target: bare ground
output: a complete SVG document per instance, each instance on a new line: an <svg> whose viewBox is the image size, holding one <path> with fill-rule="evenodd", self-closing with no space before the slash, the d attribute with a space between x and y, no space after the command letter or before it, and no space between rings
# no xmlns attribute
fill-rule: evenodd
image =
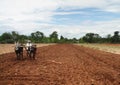
<svg viewBox="0 0 120 85"><path fill-rule="evenodd" d="M0 55L0 85L120 85L120 55L118 54L114 54L97 50L88 48L86 47L73 45L71 44L59 44L57 45L47 46L38 48L36 58L35 60L31 60L24 55L24 60L16 60L16 58L15 53L11 53Z"/></svg>

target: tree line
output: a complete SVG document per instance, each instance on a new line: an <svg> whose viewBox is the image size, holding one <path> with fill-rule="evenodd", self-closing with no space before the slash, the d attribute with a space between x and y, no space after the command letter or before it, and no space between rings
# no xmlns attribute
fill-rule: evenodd
<svg viewBox="0 0 120 85"><path fill-rule="evenodd" d="M82 37L78 39L74 38L70 39L65 37L61 35L59 39L58 36L59 36L57 32L57 31L52 32L48 37L43 34L45 33L38 31L34 32L29 35L22 35L15 31L11 31L13 32L6 32L0 35L0 43L14 43L16 41L20 41L18 42L24 43L27 41L25 40L30 40L35 43L120 43L120 38L119 31L117 31L113 32L113 36L110 34L109 34L105 37L101 37L99 34L95 33L88 33L86 34Z"/></svg>

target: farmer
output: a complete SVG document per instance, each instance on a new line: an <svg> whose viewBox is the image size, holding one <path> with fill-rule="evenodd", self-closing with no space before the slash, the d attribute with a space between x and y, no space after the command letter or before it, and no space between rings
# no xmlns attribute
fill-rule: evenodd
<svg viewBox="0 0 120 85"><path fill-rule="evenodd" d="M30 40L28 40L26 44L26 50L28 51L31 46L32 48L32 44Z"/></svg>

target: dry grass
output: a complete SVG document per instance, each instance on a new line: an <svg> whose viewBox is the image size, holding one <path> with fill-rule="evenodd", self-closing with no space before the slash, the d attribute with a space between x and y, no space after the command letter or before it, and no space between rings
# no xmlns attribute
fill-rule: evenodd
<svg viewBox="0 0 120 85"><path fill-rule="evenodd" d="M7 53L15 51L14 50L14 44L0 44L0 54L4 54Z"/></svg>
<svg viewBox="0 0 120 85"><path fill-rule="evenodd" d="M92 48L104 51L114 53L116 54L120 54L120 44L76 44L78 45L82 45L83 46Z"/></svg>
<svg viewBox="0 0 120 85"><path fill-rule="evenodd" d="M0 54L4 54L12 52L14 52L14 44L0 44ZM36 43L37 47L41 47L50 45L54 45L52 44L37 44Z"/></svg>
<svg viewBox="0 0 120 85"><path fill-rule="evenodd" d="M37 44L36 43L37 47L41 47L51 45L55 45L53 43L49 44L51 43L47 44Z"/></svg>

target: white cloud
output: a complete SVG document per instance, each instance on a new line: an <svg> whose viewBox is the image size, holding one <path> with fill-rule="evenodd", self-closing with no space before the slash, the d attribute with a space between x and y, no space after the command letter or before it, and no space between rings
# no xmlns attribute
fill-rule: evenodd
<svg viewBox="0 0 120 85"><path fill-rule="evenodd" d="M116 13L120 13L120 0L0 0L0 30L1 32L15 30L21 33L28 34L34 31L38 31L36 30L42 31L48 35L50 33L55 30L58 31L59 34L68 36L69 37L77 37L77 38L81 36L81 33L93 32L97 33L96 32L104 35L105 34L110 33L117 30L120 30L120 24L119 26L120 20L118 19L119 20L105 21L96 21L86 20L82 23L78 25L77 26L75 22L73 26L65 25L47 24L50 23L51 23L54 18L53 16L56 15L62 15L83 14L83 15L87 14L87 13L80 11L71 11L69 10L75 9L94 8L99 10L97 11L102 11ZM57 9L61 9L65 11L63 12L56 12ZM59 19L68 19L64 17L62 18ZM5 28L7 29L4 29Z"/></svg>
<svg viewBox="0 0 120 85"><path fill-rule="evenodd" d="M24 20L31 20L36 18L41 20L42 21L46 21L50 19L52 15L52 12L56 9L57 5L57 3L55 1L51 0L43 0L45 1L41 0L2 0L4 1L0 1L1 2L0 5L0 14L1 12L0 16L2 17L11 18L17 21ZM30 14L26 14L29 13L34 12L36 11L42 11L38 14L36 13Z"/></svg>
<svg viewBox="0 0 120 85"><path fill-rule="evenodd" d="M101 35L102 36L106 36L108 34L113 34L114 31L119 31L120 29L120 24L119 26L120 20L105 21L96 21L98 22L94 21L89 21L89 22L88 24L88 20L86 21L87 23L85 23L85 21L79 25L75 25L71 26L65 25L53 26L54 29L58 29L59 31L57 32L61 35L63 35L67 37L72 38L74 37L79 38L87 33L93 32L91 33L97 33Z"/></svg>
<svg viewBox="0 0 120 85"><path fill-rule="evenodd" d="M114 31L119 31L120 29L120 24L119 26L120 20L104 21L97 21L99 22L94 21L90 21L86 20L88 21L83 21L85 22L78 25L62 25L50 24L40 23L42 24L36 23L28 23L30 22L26 23L13 24L9 24L6 26L1 27L3 28L5 27L6 29L4 30L9 31L15 30L19 32L19 33L26 34L30 34L31 32L40 31L44 33L46 34L44 35L50 36L48 35L54 31L57 31L59 35L62 35L69 38L73 38L74 37L79 38L86 34L86 33L90 33L91 32L100 34L102 36L106 36L108 34L113 34Z"/></svg>
<svg viewBox="0 0 120 85"><path fill-rule="evenodd" d="M116 12L119 12L120 14L120 8L119 10L120 6L120 0L88 0L90 1L86 0L61 0L60 5L61 8L65 10L78 9L91 8L95 8L100 10L103 11L114 12L112 13Z"/></svg>
<svg viewBox="0 0 120 85"><path fill-rule="evenodd" d="M120 9L118 8L120 8L120 4L118 5L113 6L115 5L111 6L109 6L104 9L104 11L110 12L113 13L120 13Z"/></svg>
<svg viewBox="0 0 120 85"><path fill-rule="evenodd" d="M120 5L120 1L118 0L90 0L91 1L85 0L43 0L45 1L41 0L1 0L0 3L0 17L12 18L13 19L17 21L24 20L29 20L37 18L38 19L42 21L48 21L52 20L53 15L59 14L57 15L64 14L73 14L73 12L70 12L72 13L66 12L67 13L63 12L61 13L59 12L55 13L54 11L59 8L63 9L64 10L78 9L91 8L96 8L104 11L115 12L120 12L120 8L119 10ZM81 12L74 12L75 13L83 13Z"/></svg>
<svg viewBox="0 0 120 85"><path fill-rule="evenodd" d="M50 20L51 20L50 16L51 17L56 13L52 13L57 9L60 8L64 10L78 9L87 8L95 8L106 11L113 12L120 12L120 8L119 10L120 5L120 1L118 0L89 0L91 1L85 0L43 0L45 1L41 0L1 0L0 3L0 16L6 17L8 18L12 18L16 20L27 19L32 18L33 20L36 16L39 19L43 20L45 19L46 20L50 18ZM62 13L65 14L70 14L68 13ZM28 14L30 13L32 12L32 14ZM55 14L59 14L61 13L57 13ZM76 13L78 13L77 11ZM42 17L43 19L41 19Z"/></svg>
<svg viewBox="0 0 120 85"><path fill-rule="evenodd" d="M84 12L74 11L76 12L55 12L52 14L57 15L65 15L78 14L87 14Z"/></svg>
<svg viewBox="0 0 120 85"><path fill-rule="evenodd" d="M70 10L69 9L83 8L90 8L88 7L93 8L95 8L93 7L98 8L105 6L107 4L105 0L88 0L90 1L86 0L61 0L61 4L60 2L61 6L61 8L66 9ZM102 6L101 7L101 5L102 5Z"/></svg>

